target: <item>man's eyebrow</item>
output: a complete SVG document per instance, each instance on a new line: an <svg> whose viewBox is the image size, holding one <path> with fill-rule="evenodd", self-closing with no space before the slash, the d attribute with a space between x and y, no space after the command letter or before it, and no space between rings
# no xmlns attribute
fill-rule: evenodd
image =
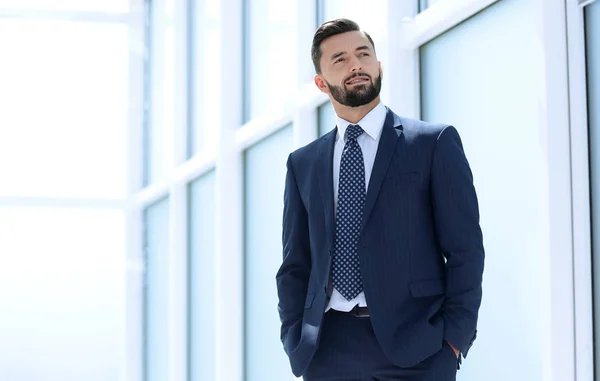
<svg viewBox="0 0 600 381"><path fill-rule="evenodd" d="M341 51L343 52L338 52L333 54L331 57L332 60L337 58L347 53L345 52ZM360 46L355 49L356 51L367 50L371 50L369 46L367 45L362 45L364 46Z"/></svg>
<svg viewBox="0 0 600 381"><path fill-rule="evenodd" d="M336 52L338 53L334 53L331 57L332 60L337 58L338 57L342 56L343 55L347 53L345 52Z"/></svg>

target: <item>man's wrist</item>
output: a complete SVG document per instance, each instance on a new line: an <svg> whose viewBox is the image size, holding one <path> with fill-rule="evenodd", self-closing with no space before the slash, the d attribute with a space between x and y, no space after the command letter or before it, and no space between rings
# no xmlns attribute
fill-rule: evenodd
<svg viewBox="0 0 600 381"><path fill-rule="evenodd" d="M453 344L447 341L446 341L451 348L454 352L457 358L460 356L460 350L456 348Z"/></svg>

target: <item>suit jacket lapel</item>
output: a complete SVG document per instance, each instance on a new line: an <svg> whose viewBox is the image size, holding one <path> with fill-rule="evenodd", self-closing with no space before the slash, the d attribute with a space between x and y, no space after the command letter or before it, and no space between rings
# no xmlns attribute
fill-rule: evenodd
<svg viewBox="0 0 600 381"><path fill-rule="evenodd" d="M323 201L326 231L328 239L328 245L331 250L333 247L333 241L335 229L334 212L334 200L333 177L333 159L335 140L337 129L335 129L324 136L318 156L318 180L320 189L321 197Z"/></svg>
<svg viewBox="0 0 600 381"><path fill-rule="evenodd" d="M397 143L401 134L397 132L396 128L401 132L401 123L400 118L393 113L388 107L387 112L378 147L369 183L361 226L361 232L363 231L376 200L384 178L387 172L391 160L395 152Z"/></svg>

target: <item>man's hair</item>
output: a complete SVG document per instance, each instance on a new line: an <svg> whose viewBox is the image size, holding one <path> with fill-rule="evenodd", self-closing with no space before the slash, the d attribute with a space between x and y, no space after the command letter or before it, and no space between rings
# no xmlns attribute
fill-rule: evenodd
<svg viewBox="0 0 600 381"><path fill-rule="evenodd" d="M358 24L351 20L343 18L337 19L325 22L319 27L315 33L312 44L311 55L313 63L316 73L321 73L321 69L320 60L322 56L322 52L320 47L322 42L326 39L335 35L353 31L360 31L365 35L375 50L374 42L369 34L361 30Z"/></svg>

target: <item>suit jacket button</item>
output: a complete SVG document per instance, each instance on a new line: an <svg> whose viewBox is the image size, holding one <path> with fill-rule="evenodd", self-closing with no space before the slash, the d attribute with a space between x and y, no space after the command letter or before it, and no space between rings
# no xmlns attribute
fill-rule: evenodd
<svg viewBox="0 0 600 381"><path fill-rule="evenodd" d="M323 289L324 293L327 294L327 286L324 286Z"/></svg>

